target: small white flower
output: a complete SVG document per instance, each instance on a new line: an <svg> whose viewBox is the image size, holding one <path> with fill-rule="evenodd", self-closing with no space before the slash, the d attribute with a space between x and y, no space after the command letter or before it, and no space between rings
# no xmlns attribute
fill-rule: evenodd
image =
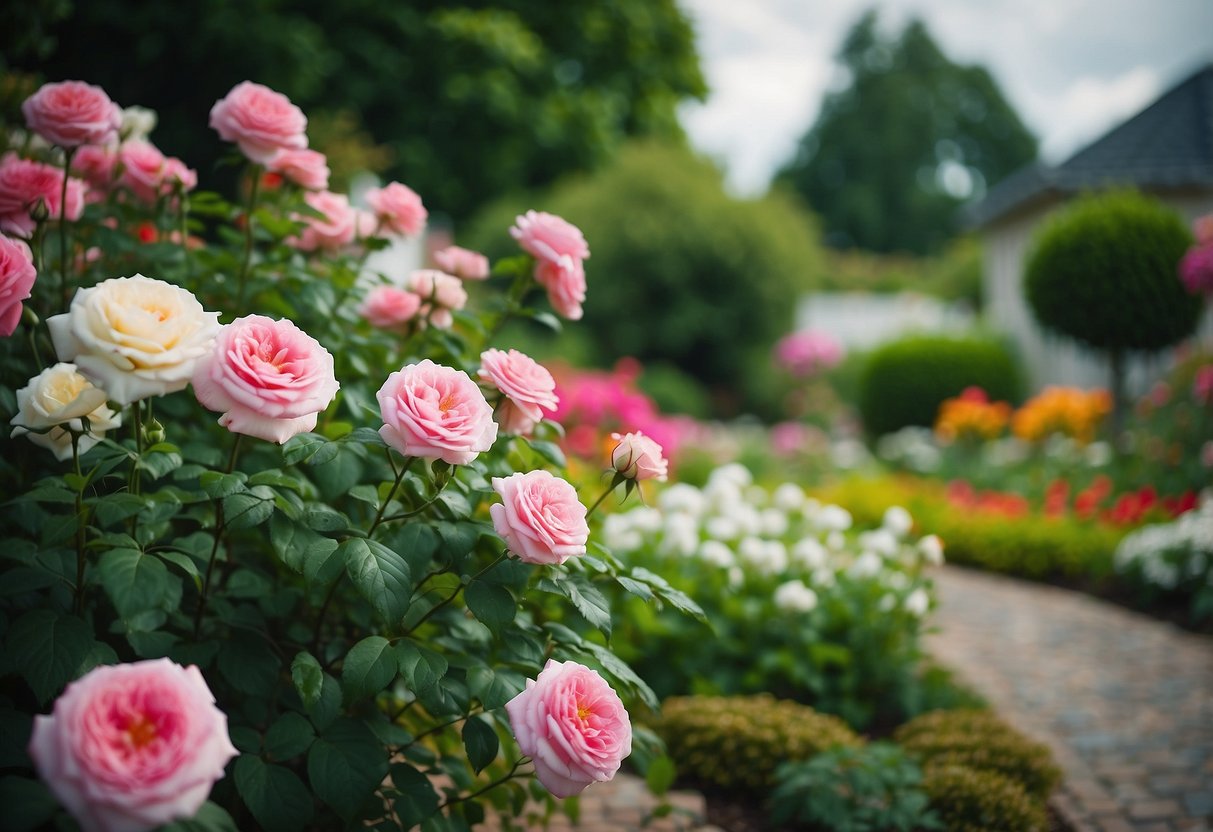
<svg viewBox="0 0 1213 832"><path fill-rule="evenodd" d="M863 552L853 563L848 571L851 576L855 578L868 578L873 577L881 572L884 567L883 561L879 555L869 550Z"/></svg>
<svg viewBox="0 0 1213 832"><path fill-rule="evenodd" d="M898 571L890 571L887 575L886 579L887 583L890 588L899 592L903 591L908 588L910 581L909 577L905 573Z"/></svg>
<svg viewBox="0 0 1213 832"><path fill-rule="evenodd" d="M736 560L732 551L727 545L717 540L710 539L701 542L698 552L699 558L706 563L726 569L735 565Z"/></svg>
<svg viewBox="0 0 1213 832"><path fill-rule="evenodd" d="M833 551L839 551L843 550L846 544L845 536L839 531L831 531L826 538L826 546Z"/></svg>
<svg viewBox="0 0 1213 832"><path fill-rule="evenodd" d="M663 527L663 517L661 512L654 508L643 506L634 509L626 514L630 521L633 528L647 534L655 534Z"/></svg>
<svg viewBox="0 0 1213 832"><path fill-rule="evenodd" d="M775 508L769 508L762 511L760 517L761 532L771 537L782 537L789 530L789 521L787 516L782 510Z"/></svg>
<svg viewBox="0 0 1213 832"><path fill-rule="evenodd" d="M811 581L813 585L822 589L827 589L836 585L836 575L830 568L821 568L813 572L811 576Z"/></svg>
<svg viewBox="0 0 1213 832"><path fill-rule="evenodd" d="M701 514L704 508L705 498L701 491L693 486L683 483L677 483L667 487L660 492L657 498L657 504L662 511L669 513L682 512L697 516Z"/></svg>
<svg viewBox="0 0 1213 832"><path fill-rule="evenodd" d="M698 524L694 518L680 514L674 514L666 516L664 535L658 550L665 554L672 554L682 556L689 556L695 553L699 546Z"/></svg>
<svg viewBox="0 0 1213 832"><path fill-rule="evenodd" d="M922 617L929 610L930 599L925 589L919 587L910 593L905 602L905 608L907 612L916 617Z"/></svg>
<svg viewBox="0 0 1213 832"><path fill-rule="evenodd" d="M875 530L864 532L859 535L859 543L861 547L875 552L885 557L890 558L895 556L899 549L898 541L894 534L886 528L883 527Z"/></svg>
<svg viewBox="0 0 1213 832"><path fill-rule="evenodd" d="M718 483L728 483L739 489L744 489L753 483L753 476L749 469L739 463L731 463L716 468L709 476L708 485L711 486Z"/></svg>
<svg viewBox="0 0 1213 832"><path fill-rule="evenodd" d="M773 600L777 608L786 612L806 613L811 611L817 606L818 600L816 593L799 580L793 580L780 585L773 594Z"/></svg>
<svg viewBox="0 0 1213 832"><path fill-rule="evenodd" d="M793 483L783 483L776 488L772 496L773 505L784 512L791 513L801 510L805 506L806 498L803 488Z"/></svg>
<svg viewBox="0 0 1213 832"><path fill-rule="evenodd" d="M817 512L814 519L818 528L828 531L846 531L851 527L853 520L851 514L840 506L832 505L825 505Z"/></svg>
<svg viewBox="0 0 1213 832"><path fill-rule="evenodd" d="M791 550L791 556L794 561L808 570L816 570L825 566L828 560L828 552L816 538L806 537L798 541Z"/></svg>
<svg viewBox="0 0 1213 832"><path fill-rule="evenodd" d="M893 610L896 605L896 598L891 594L887 594L883 595L878 603L878 609L882 612L889 612Z"/></svg>
<svg viewBox="0 0 1213 832"><path fill-rule="evenodd" d="M892 506L887 509L883 516L882 526L898 538L904 537L911 530L913 523L912 517L906 509L900 506Z"/></svg>
<svg viewBox="0 0 1213 832"><path fill-rule="evenodd" d="M944 559L943 541L936 534L930 534L921 538L918 542L918 549L924 560L929 564L935 566L943 565Z"/></svg>
<svg viewBox="0 0 1213 832"><path fill-rule="evenodd" d="M740 537L741 529L735 520L730 516L717 515L709 518L704 525L705 534L709 537L719 541L731 541Z"/></svg>
<svg viewBox="0 0 1213 832"><path fill-rule="evenodd" d="M124 141L139 141L146 140L157 124L158 118L156 111L143 107L134 105L122 109L121 122L119 133Z"/></svg>
<svg viewBox="0 0 1213 832"><path fill-rule="evenodd" d="M743 561L765 574L779 574L787 569L787 551L783 544L777 541L767 541L754 537L746 537L739 543L738 554Z"/></svg>
<svg viewBox="0 0 1213 832"><path fill-rule="evenodd" d="M627 514L608 515L604 521L601 531L601 538L604 545L613 552L620 553L635 551L643 546L644 539L640 532L634 528Z"/></svg>

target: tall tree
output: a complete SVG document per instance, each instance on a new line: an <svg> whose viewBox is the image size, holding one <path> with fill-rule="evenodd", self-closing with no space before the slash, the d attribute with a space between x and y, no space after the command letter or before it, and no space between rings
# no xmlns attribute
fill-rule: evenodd
<svg viewBox="0 0 1213 832"><path fill-rule="evenodd" d="M795 157L777 176L801 194L821 217L828 244L837 248L855 247L877 251L936 252L956 233L958 206L1036 157L1037 144L984 67L955 64L942 53L920 20L912 20L898 36L885 36L879 31L876 11L866 12L850 31L837 57L849 84L826 97L817 120L801 141Z"/></svg>
<svg viewBox="0 0 1213 832"><path fill-rule="evenodd" d="M353 112L375 140L395 150L390 172L418 190L430 206L462 218L486 200L507 190L545 185L565 172L595 168L629 135L681 136L674 109L680 100L707 94L689 22L674 0L600 0L556 4L542 0L220 0L148 3L137 0L73 0L69 14L58 14L69 0L55 0L47 37L35 44L16 42L17 32L0 33L0 50L16 68L42 73L49 79L80 78L103 86L118 103L147 105L162 114L155 139L169 151L205 169L224 149L205 127L210 106L236 83L250 78L284 92L308 112Z"/></svg>

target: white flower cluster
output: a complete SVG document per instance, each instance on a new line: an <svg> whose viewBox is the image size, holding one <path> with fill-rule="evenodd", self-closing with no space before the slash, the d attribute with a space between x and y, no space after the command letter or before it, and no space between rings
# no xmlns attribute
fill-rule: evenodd
<svg viewBox="0 0 1213 832"><path fill-rule="evenodd" d="M889 508L879 528L853 532L853 517L844 508L812 500L797 484L785 483L770 491L754 484L750 471L737 463L715 469L702 489L679 482L659 492L655 507L640 507L606 517L601 540L620 557L634 560L651 557L710 572L723 571L729 588L766 593L778 609L790 613L809 613L831 592L846 592L861 582L881 594L881 608L887 612L898 607L919 618L930 608L930 596L920 574L923 567L943 563L943 544L935 534L912 539L913 518L903 507Z"/></svg>
<svg viewBox="0 0 1213 832"><path fill-rule="evenodd" d="M1188 581L1204 581L1213 587L1213 497L1206 497L1198 509L1184 513L1171 522L1145 526L1127 535L1118 546L1114 559L1116 571L1122 574L1138 573L1145 582L1165 590L1173 590Z"/></svg>

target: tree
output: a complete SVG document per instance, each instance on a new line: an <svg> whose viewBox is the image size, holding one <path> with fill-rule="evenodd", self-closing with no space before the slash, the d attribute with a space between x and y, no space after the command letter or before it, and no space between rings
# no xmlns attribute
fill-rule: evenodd
<svg viewBox="0 0 1213 832"><path fill-rule="evenodd" d="M420 192L428 205L461 219L485 201L508 190L546 185L565 172L592 169L605 161L627 135L681 136L674 109L681 99L706 95L689 21L673 0L554 3L532 0L452 3L445 0L215 0L211 2L143 3L132 0L76 0L69 16L46 27L57 45L48 59L29 46L8 52L12 32L0 36L0 49L18 68L43 73L48 79L79 78L101 85L121 104L140 104L162 112L157 143L204 170L225 151L218 138L197 130L214 102L240 81L252 78L285 93L308 113L347 111L357 116L376 142L388 144L396 156L388 172Z"/></svg>
<svg viewBox="0 0 1213 832"><path fill-rule="evenodd" d="M858 247L878 252L936 253L956 232L959 205L1036 157L1037 144L984 67L957 65L941 52L922 23L913 19L896 38L878 32L876 11L869 11L852 27L837 57L849 85L827 96L816 121L801 141L795 157L776 177L792 186L821 218L827 243L836 248Z"/></svg>

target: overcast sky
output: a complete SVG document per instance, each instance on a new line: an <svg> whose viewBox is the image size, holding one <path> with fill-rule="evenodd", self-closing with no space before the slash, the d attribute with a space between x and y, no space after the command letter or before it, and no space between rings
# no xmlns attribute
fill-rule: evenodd
<svg viewBox="0 0 1213 832"><path fill-rule="evenodd" d="M744 195L763 192L774 170L791 157L797 141L815 119L825 90L835 76L834 56L846 32L866 8L879 5L882 24L898 28L910 16L920 16L946 55L958 63L981 63L988 68L1029 128L1040 138L1043 159L1058 163L1213 58L1213 0L882 0L681 0L697 31L700 54L711 92L706 104L685 105L681 115L694 147L724 164L733 188Z"/></svg>

